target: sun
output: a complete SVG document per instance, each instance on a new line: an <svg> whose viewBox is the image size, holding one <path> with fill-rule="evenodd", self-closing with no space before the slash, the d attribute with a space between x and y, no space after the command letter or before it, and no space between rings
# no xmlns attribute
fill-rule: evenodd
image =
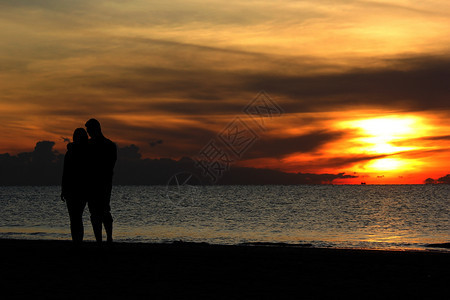
<svg viewBox="0 0 450 300"><path fill-rule="evenodd" d="M421 136L427 128L421 118L417 116L403 116L393 115L380 117L346 121L344 125L356 131L356 135L352 140L352 147L347 151L352 154L381 156L380 158L372 160L364 164L361 168L368 172L400 172L408 170L417 165L413 160L403 157L403 154L409 151L418 149L418 147L407 142Z"/></svg>
<svg viewBox="0 0 450 300"><path fill-rule="evenodd" d="M389 117L384 117L360 120L352 122L353 127L359 129L361 133L361 137L357 139L364 145L363 151L367 153L376 154L390 154L402 151L414 150L413 146L405 147L407 146L396 146L394 142L416 137L419 130L421 121L418 117L407 117L391 116Z"/></svg>
<svg viewBox="0 0 450 300"><path fill-rule="evenodd" d="M381 117L371 119L359 120L354 122L354 125L363 129L369 134L375 136L392 137L398 135L403 135L412 133L414 123L417 122L416 118L410 117Z"/></svg>
<svg viewBox="0 0 450 300"><path fill-rule="evenodd" d="M367 166L369 169L381 171L392 171L397 170L403 167L404 169L405 165L404 162L398 159L390 158L386 158L382 159L379 159L372 162Z"/></svg>

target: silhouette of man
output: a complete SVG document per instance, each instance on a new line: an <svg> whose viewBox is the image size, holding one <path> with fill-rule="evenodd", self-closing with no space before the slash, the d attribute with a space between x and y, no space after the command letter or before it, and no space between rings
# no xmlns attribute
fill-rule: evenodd
<svg viewBox="0 0 450 300"><path fill-rule="evenodd" d="M110 201L112 186L113 171L117 158L117 147L112 141L104 137L102 133L100 123L95 119L89 119L85 125L90 138L88 142L89 156L88 179L89 177L88 200L88 206L91 216L91 221L95 237L98 243L102 243L102 223L104 227L107 235L107 242L112 244L113 220L110 210Z"/></svg>

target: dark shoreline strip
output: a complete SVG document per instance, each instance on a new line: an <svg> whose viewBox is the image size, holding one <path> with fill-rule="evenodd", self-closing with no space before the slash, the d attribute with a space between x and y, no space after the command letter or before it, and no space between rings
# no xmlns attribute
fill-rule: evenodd
<svg viewBox="0 0 450 300"><path fill-rule="evenodd" d="M116 243L113 248L105 247L99 248L92 242L87 242L79 248L73 248L71 241L55 241L0 239L3 260L1 269L2 295L10 295L8 299L28 297L61 299L99 298L106 299L128 299L132 298L175 299L201 298L216 299L279 299L294 298L298 299L337 298L421 298L430 299L448 296L450 277L448 269L450 262L450 254L436 251L396 251L270 246L257 245L247 246L240 245L232 246L189 243L158 244L138 243Z"/></svg>

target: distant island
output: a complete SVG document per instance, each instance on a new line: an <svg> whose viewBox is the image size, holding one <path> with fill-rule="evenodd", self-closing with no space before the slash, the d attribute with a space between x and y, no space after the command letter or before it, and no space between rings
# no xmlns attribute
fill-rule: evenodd
<svg viewBox="0 0 450 300"><path fill-rule="evenodd" d="M447 175L438 179L428 178L425 180L425 184L450 184L450 174L447 174Z"/></svg>

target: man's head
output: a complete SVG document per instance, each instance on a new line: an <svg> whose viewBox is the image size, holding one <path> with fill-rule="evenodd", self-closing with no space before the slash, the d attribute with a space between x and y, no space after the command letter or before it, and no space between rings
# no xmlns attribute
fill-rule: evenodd
<svg viewBox="0 0 450 300"><path fill-rule="evenodd" d="M98 120L94 119L89 119L86 123L85 125L88 133L91 138L94 138L102 136L101 126Z"/></svg>

